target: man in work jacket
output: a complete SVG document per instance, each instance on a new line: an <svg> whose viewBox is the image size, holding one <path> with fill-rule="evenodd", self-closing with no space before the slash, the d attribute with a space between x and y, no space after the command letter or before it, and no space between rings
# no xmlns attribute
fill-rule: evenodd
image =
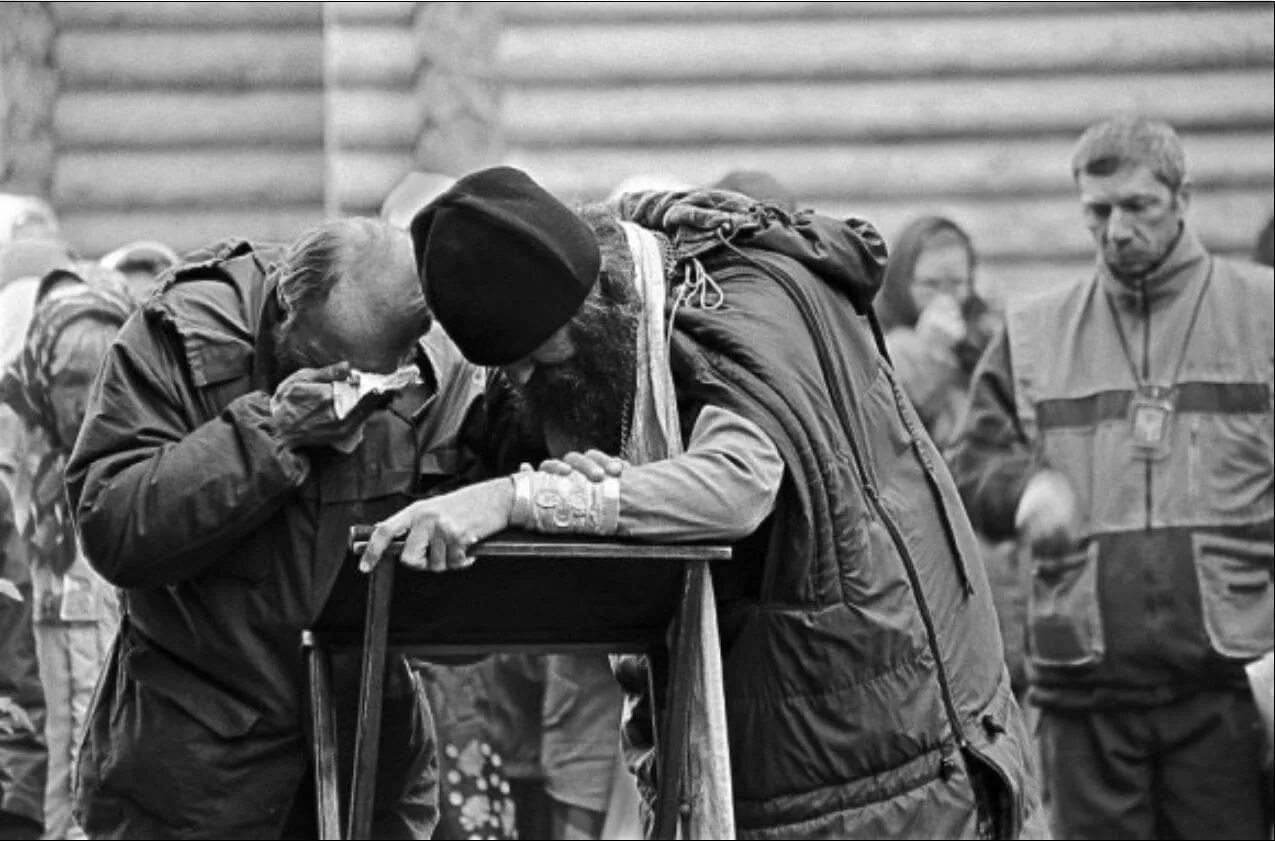
<svg viewBox="0 0 1275 841"><path fill-rule="evenodd" d="M428 480L456 469L455 431L468 396L482 381L450 346L419 338L430 325L406 233L372 220L347 219L313 228L288 249L228 241L187 259L123 328L104 361L66 477L86 553L98 572L122 590L122 621L88 723L78 764L78 818L92 837L316 838L312 762L305 732L301 630L315 621L341 571L349 526L400 506ZM428 838L437 816L432 724L417 683L401 660L391 663L374 819L376 837ZM385 373L411 359L425 382L405 389L390 403L368 396L343 417L335 408L334 384L354 370ZM339 723L353 722L357 663L334 663Z"/></svg>
<svg viewBox="0 0 1275 841"><path fill-rule="evenodd" d="M987 351L975 376L971 409L952 464L972 516L992 536L1022 535L1033 547L1033 576L1027 615L1031 694L1042 710L1042 747L1056 833L1061 838L1269 837L1264 805L1271 792L1260 780L1261 731L1243 666L1272 649L1272 270L1212 257L1184 221L1191 193L1180 140L1170 126L1125 116L1094 125L1081 138L1071 165L1088 225L1100 252L1095 277L1009 305L1005 330Z"/></svg>
<svg viewBox="0 0 1275 841"><path fill-rule="evenodd" d="M395 536L405 536L402 563L439 570L468 565L473 542L511 524L540 531L612 534L653 541L719 540L735 543L734 557L714 567L735 824L742 838L1016 837L1037 806L1027 733L1011 691L986 577L953 483L880 354L865 312L880 283L885 247L870 224L787 212L731 192L628 193L615 206L572 212L519 170L501 167L469 174L418 214L411 229L428 302L467 359L496 367L526 402L555 462L411 505L378 525L363 563L371 565ZM649 796L648 737L635 717L624 730L630 753ZM492 244L479 252L463 246L472 240Z"/></svg>

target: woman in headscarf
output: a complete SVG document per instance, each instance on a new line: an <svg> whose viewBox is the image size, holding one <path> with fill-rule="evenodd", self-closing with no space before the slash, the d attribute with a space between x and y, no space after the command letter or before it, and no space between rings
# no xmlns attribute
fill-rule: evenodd
<svg viewBox="0 0 1275 841"><path fill-rule="evenodd" d="M975 289L976 256L969 235L953 221L939 216L923 216L909 224L894 242L876 307L896 373L932 438L941 447L947 444L964 409L966 393L972 371L997 326L997 319Z"/></svg>
<svg viewBox="0 0 1275 841"><path fill-rule="evenodd" d="M98 674L118 622L118 607L114 591L91 569L79 548L63 483L62 470L82 423L89 388L112 340L134 306L120 277L90 272L90 280L68 270L54 270L41 281L23 349L0 378L0 397L24 422L39 454L32 472L30 505L22 530L32 581L36 650L47 709L48 775L45 800L45 831L50 838L82 837L71 816L71 773L73 754Z"/></svg>

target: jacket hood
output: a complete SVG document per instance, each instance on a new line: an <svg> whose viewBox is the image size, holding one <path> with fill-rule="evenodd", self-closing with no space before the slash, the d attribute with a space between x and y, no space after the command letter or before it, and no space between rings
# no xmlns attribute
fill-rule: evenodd
<svg viewBox="0 0 1275 841"><path fill-rule="evenodd" d="M735 192L708 189L687 191L628 193L617 198L614 207L622 218L669 236L677 266L717 249L730 246L754 248L787 256L833 287L846 294L861 313L868 308L882 284L887 255L884 240L869 222L853 218L841 221L806 211L790 213L774 205L755 201Z"/></svg>

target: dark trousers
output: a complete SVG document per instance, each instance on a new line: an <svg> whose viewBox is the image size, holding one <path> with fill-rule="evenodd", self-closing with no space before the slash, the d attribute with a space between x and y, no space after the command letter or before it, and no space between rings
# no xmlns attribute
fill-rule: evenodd
<svg viewBox="0 0 1275 841"><path fill-rule="evenodd" d="M1271 838L1269 778L1261 770L1265 737L1251 695L1233 690L1202 693L1174 703L1150 708L1091 711L1041 710L1041 749L1051 796L1051 824L1058 839L1267 839Z"/></svg>

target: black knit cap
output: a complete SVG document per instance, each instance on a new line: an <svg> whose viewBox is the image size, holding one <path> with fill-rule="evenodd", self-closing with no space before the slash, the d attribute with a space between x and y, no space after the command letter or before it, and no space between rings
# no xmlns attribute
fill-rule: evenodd
<svg viewBox="0 0 1275 841"><path fill-rule="evenodd" d="M410 228L420 278L429 307L467 359L476 364L494 366L509 364L527 356L575 315L598 277L601 259L596 239L584 221L520 170L506 166L477 171L463 178L416 214Z"/></svg>

